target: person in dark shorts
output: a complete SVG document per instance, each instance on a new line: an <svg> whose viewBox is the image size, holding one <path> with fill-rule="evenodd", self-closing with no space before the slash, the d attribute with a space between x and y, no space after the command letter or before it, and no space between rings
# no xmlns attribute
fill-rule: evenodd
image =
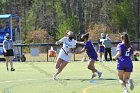
<svg viewBox="0 0 140 93"><path fill-rule="evenodd" d="M105 34L103 33L101 33L101 37L98 41L99 48L98 49L100 59L98 60L101 62L103 62L104 58L104 55L105 49L103 45L104 44L102 44L105 39Z"/></svg>
<svg viewBox="0 0 140 93"><path fill-rule="evenodd" d="M133 90L134 88L133 80L131 79L130 78L131 73L133 70L133 64L131 58L131 57L133 54L133 50L130 44L129 37L128 39L128 34L125 32L123 32L121 36L122 42L118 44L116 49L117 53L116 54L113 58L113 60L116 60L117 58L118 62L117 67L119 79L119 81L123 88L124 92L125 93L129 93L127 88L126 84L130 84L130 90Z"/></svg>
<svg viewBox="0 0 140 93"><path fill-rule="evenodd" d="M5 39L3 42L3 46L4 56L6 60L6 62L7 72L9 70L8 66L8 62L10 62L11 70L11 71L15 71L15 69L13 67L12 57L14 56L13 47L13 42L11 38L10 40L10 35L8 34L6 34Z"/></svg>
<svg viewBox="0 0 140 93"><path fill-rule="evenodd" d="M91 40L89 38L89 33L85 33L87 34L83 34L81 37L81 40L84 41L84 48L80 51L75 52L75 54L79 54L85 51L86 51L86 53L90 59L88 65L88 69L92 71L92 73L93 73L91 78L97 77L96 76L95 71L100 79L100 76L101 78L102 72L100 72L96 69L94 64L97 60L97 56L98 57L93 44Z"/></svg>

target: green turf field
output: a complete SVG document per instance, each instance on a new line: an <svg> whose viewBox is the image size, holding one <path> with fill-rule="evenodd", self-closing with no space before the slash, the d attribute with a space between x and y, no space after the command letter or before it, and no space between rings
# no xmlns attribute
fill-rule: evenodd
<svg viewBox="0 0 140 93"><path fill-rule="evenodd" d="M55 63L49 62L40 62L20 63L16 62L15 61L14 66L16 68L16 72L6 71L5 63L0 63L0 93L122 93L122 91L121 86L120 86L116 76L116 63L96 63L96 67L101 71L103 72L102 78L100 79L97 78L97 77L91 80L90 78L91 76L91 72L86 68L87 64L87 62L73 62L69 63L62 73L58 76L59 80L54 81L50 79L55 70ZM130 93L140 93L140 63L138 62L134 62L134 71L132 74L132 78L134 79L135 85L135 89L134 91L130 91Z"/></svg>

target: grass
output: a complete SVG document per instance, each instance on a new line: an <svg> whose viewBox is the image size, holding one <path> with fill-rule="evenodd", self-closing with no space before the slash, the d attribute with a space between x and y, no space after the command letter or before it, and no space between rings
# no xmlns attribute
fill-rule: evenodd
<svg viewBox="0 0 140 93"><path fill-rule="evenodd" d="M59 79L55 81L51 80L51 76L52 76L55 70L55 63L51 62L24 62L26 63L16 62L14 64L15 69L16 67L16 72L6 71L5 63L0 62L0 93L122 93L122 89L118 81L118 79L116 75L116 62L112 63L96 63L96 67L99 68L97 69L103 72L102 78L100 79L97 78L97 77L93 79L90 79L92 73L86 68L87 64L87 62L73 62L69 63L62 73L58 76ZM135 87L134 91L130 91L130 93L140 93L140 78L139 80L140 75L139 71L140 63L138 62L134 62L134 71L132 74L132 79L133 77L135 83Z"/></svg>

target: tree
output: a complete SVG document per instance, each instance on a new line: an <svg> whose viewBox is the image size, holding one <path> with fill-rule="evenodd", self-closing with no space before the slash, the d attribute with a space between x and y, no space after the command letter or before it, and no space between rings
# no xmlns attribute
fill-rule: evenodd
<svg viewBox="0 0 140 93"><path fill-rule="evenodd" d="M74 31L74 34L81 34L88 30L90 26L95 26L96 24L100 25L104 25L106 27L104 30L108 31L108 29L114 33L114 32L118 33L123 31L127 31L131 34L131 38L135 40L135 37L133 37L134 33L133 34L134 30L138 40L139 26L139 4L140 0L1 0L0 4L1 8L0 9L0 13L9 13L16 14L22 17L22 35L21 35L23 40L25 41L28 37L27 36L30 31L41 29L45 30L48 34L54 37L54 39L58 39L62 37L66 30L70 30ZM136 29L137 26L137 31Z"/></svg>
<svg viewBox="0 0 140 93"><path fill-rule="evenodd" d="M110 8L111 12L111 18L112 24L116 26L118 29L117 28L118 32L122 32L126 31L130 34L132 35L130 35L131 39L135 39L134 35L135 35L134 33L136 29L135 28L136 19L132 11L132 4L131 0L123 0L123 1L119 3L112 6L112 8Z"/></svg>

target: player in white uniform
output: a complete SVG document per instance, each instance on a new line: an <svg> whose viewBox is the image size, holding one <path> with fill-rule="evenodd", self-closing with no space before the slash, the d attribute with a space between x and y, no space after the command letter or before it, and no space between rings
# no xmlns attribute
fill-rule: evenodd
<svg viewBox="0 0 140 93"><path fill-rule="evenodd" d="M63 38L56 42L56 44L60 44L63 43L63 46L60 51L57 59L56 68L56 72L53 76L52 79L55 80L57 75L59 74L68 63L70 61L73 50L73 48L75 48L77 42L78 41L74 40L73 36L73 32L69 31L67 34L67 36L63 37Z"/></svg>

